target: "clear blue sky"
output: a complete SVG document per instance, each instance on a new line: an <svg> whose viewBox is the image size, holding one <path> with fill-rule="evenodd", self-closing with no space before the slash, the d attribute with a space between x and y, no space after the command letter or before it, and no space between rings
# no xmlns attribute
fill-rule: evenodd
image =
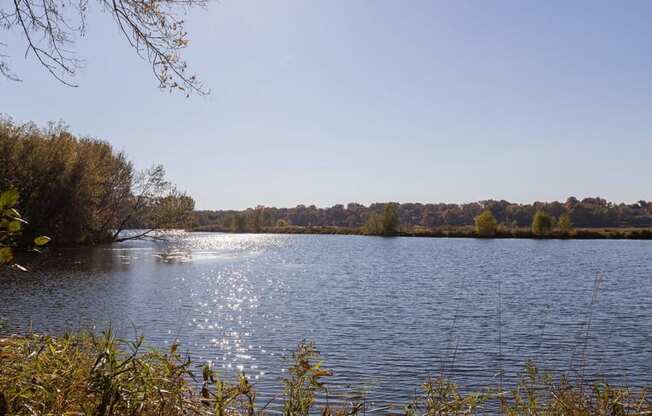
<svg viewBox="0 0 652 416"><path fill-rule="evenodd" d="M75 89L60 85L15 46L21 38L7 35L14 68L25 79L21 84L0 79L0 111L22 121L65 120L74 132L106 139L128 154L138 167L163 162L171 179L194 196L200 209L239 208L256 205L283 206L383 201L464 202L491 198L527 202L599 195L618 202L652 198L652 1L572 1L265 1L221 0L187 17L191 43L186 55L192 67L212 90L211 96L187 98L159 91L148 67L128 47L106 13L92 14L88 36L79 40L76 48L87 64L76 80L81 86Z"/></svg>

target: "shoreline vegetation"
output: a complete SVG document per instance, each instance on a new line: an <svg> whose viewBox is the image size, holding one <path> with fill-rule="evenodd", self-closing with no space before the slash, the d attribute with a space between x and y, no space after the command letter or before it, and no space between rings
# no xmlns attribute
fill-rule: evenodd
<svg viewBox="0 0 652 416"><path fill-rule="evenodd" d="M167 180L163 166L157 165L138 171L124 153L116 151L110 143L90 137L74 136L66 125L57 122L41 129L32 123L18 123L0 114L0 194L12 195L10 208L17 210L25 220L19 228L15 226L12 244L16 246L29 245L34 238L40 235L47 235L55 245L78 244L93 245L124 240L120 231L131 228L142 229L141 233L129 237L129 239L151 237L157 230L186 227L194 209L194 200ZM6 209L0 199L0 210Z"/></svg>
<svg viewBox="0 0 652 416"><path fill-rule="evenodd" d="M423 228L416 228L412 230L399 230L387 236L408 237L445 238L489 238L546 239L621 239L644 240L652 239L652 228L586 228L563 231L555 230L543 235L537 235L527 228L498 228L493 235L487 236L480 235L474 227L468 226L466 227L427 229ZM295 234L318 235L338 235L383 236L383 234L373 234L362 228L327 226L284 226L262 227L257 230L247 230L235 231L231 228L217 225L213 226L199 226L186 230L190 232L248 233L259 234Z"/></svg>
<svg viewBox="0 0 652 416"><path fill-rule="evenodd" d="M354 202L321 208L311 205L299 205L293 208L279 208L260 205L243 210L195 210L195 200L166 179L163 165L154 165L148 169L137 171L124 153L117 151L107 142L91 137L75 136L63 123L53 123L42 129L32 123L20 124L0 114L0 193L9 192L18 195L12 205L26 219L13 236L12 246L29 246L36 237L45 235L51 238L51 245L100 244L140 238L157 239L161 231L176 229L203 231L306 234L345 234L424 237L450 237L596 239L652 239L652 201L641 200L633 203L615 203L599 197L579 199L572 196L563 201L518 203L501 200L486 200L468 203L413 203L379 202L367 206ZM140 233L125 237L120 231L139 228Z"/></svg>
<svg viewBox="0 0 652 416"><path fill-rule="evenodd" d="M259 206L242 211L194 211L193 225L187 231L251 233L312 234L329 234L418 237L493 238L572 239L652 239L652 204L643 201L630 205L616 205L599 198L588 198L581 201L570 197L564 205L558 202L527 205L512 204L506 201L485 201L465 205L445 204L419 204L377 203L368 207L358 204L350 204L345 208L341 205L325 208L298 206L294 208L279 208Z"/></svg>
<svg viewBox="0 0 652 416"><path fill-rule="evenodd" d="M556 377L541 371L529 361L516 382L509 386L502 386L502 381L476 392L468 392L441 374L425 380L409 402L370 409L364 399L334 400L335 387L329 386L328 379L334 374L324 364L314 344L302 341L288 358L286 375L279 386L280 394L265 402L257 398L256 385L243 374L225 379L209 364L194 363L180 352L176 342L166 351L147 347L142 336L133 341L119 340L109 329L100 335L82 332L56 337L36 335L14 336L0 340L0 416L41 414L178 416L185 415L252 416L273 413L289 416L386 414L411 416L422 415L462 415L495 414L508 415L635 416L652 414L652 404L645 390L614 386L602 381L584 381L581 372L573 380L563 375Z"/></svg>

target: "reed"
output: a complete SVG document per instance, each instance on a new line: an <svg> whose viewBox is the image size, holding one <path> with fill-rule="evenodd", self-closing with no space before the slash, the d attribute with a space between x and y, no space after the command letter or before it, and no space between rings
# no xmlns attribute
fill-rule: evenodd
<svg viewBox="0 0 652 416"><path fill-rule="evenodd" d="M242 374L235 380L226 380L208 364L197 366L179 352L178 343L165 351L145 347L143 337L137 337L135 341L119 340L110 329L98 336L84 332L55 337L37 335L15 336L0 340L0 415L149 415L170 416L185 415L258 416L274 412L289 416L300 416L312 414L347 416L367 413L362 401L335 406L318 404L317 397L328 397L325 381L333 374L324 365L314 344L302 341L289 359L288 368L280 396L262 404L256 395L256 386ZM572 382L563 375L556 380L550 375L542 372L529 362L518 382L511 390L488 385L483 391L466 393L444 376L427 380L411 402L392 407L391 414L418 415L471 415L482 414L562 416L601 416L652 415L652 405L645 391L612 386L605 382ZM389 412L391 408L382 408L373 414Z"/></svg>

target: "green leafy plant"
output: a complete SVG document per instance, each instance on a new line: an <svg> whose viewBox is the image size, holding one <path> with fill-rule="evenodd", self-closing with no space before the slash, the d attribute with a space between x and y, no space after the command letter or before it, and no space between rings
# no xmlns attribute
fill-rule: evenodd
<svg viewBox="0 0 652 416"><path fill-rule="evenodd" d="M442 377L438 377L429 380L422 385L422 395L418 397L410 404L406 407L405 412L406 416L429 415L427 416L444 415L475 415L483 404L488 401L491 396L490 392L463 394L457 385Z"/></svg>
<svg viewBox="0 0 652 416"><path fill-rule="evenodd" d="M572 231L573 227L573 225L569 214L568 213L564 213L559 217L557 225L562 232L568 232Z"/></svg>
<svg viewBox="0 0 652 416"><path fill-rule="evenodd" d="M371 212L368 217L364 227L365 234L371 235L394 236L398 234L400 230L400 219L398 213L398 204L392 203L388 203L384 205L382 214L378 212Z"/></svg>
<svg viewBox="0 0 652 416"><path fill-rule="evenodd" d="M16 209L19 199L19 192L13 189L0 193L0 266L10 265L21 270L25 270L25 268L15 263L14 262L14 250L18 243L18 238L20 237L23 227L27 222ZM33 242L36 247L43 246L51 240L45 236L40 236L35 238ZM37 250L34 246L33 250Z"/></svg>
<svg viewBox="0 0 652 416"><path fill-rule="evenodd" d="M491 237L495 235L497 231L498 227L497 221L493 215L490 210L485 210L479 215L475 217L475 227L477 235L484 237Z"/></svg>
<svg viewBox="0 0 652 416"><path fill-rule="evenodd" d="M549 234L552 230L554 226L554 219L552 216L541 210L538 210L535 214L533 219L532 226L532 233L536 236L544 236Z"/></svg>

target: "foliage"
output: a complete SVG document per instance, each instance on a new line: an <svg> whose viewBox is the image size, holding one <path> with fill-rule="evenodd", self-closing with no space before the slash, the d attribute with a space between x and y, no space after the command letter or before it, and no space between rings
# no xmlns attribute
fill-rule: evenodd
<svg viewBox="0 0 652 416"><path fill-rule="evenodd" d="M188 93L192 91L205 93L195 76L187 73L187 65L181 56L181 52L188 44L187 34L184 28L183 15L189 7L204 6L208 3L204 0L123 0L119 1L99 0L96 4L99 8L108 13L127 41L135 50L139 57L147 59L151 65L153 73L161 88L174 89ZM84 0L16 0L12 2L6 2L6 7L0 7L0 28L20 33L25 41L26 50L25 56L31 56L55 78L66 85L75 86L71 80L83 62L76 57L72 49L76 37L85 35L86 29L86 18L90 4ZM15 80L20 80L10 69L4 55L0 52L0 75ZM0 42L0 47L6 45Z"/></svg>
<svg viewBox="0 0 652 416"><path fill-rule="evenodd" d="M281 412L286 416L305 416L312 414L349 416L364 413L361 402L338 408L328 404L318 405L318 396L327 394L326 379L333 374L324 366L313 343L301 342L290 358L287 375L283 382L283 392L260 406L255 387L243 373L231 382L222 378L209 362L202 367L197 367L179 353L179 345L175 342L168 351L145 348L143 338L139 337L134 341L118 340L109 328L99 337L86 332L55 337L32 335L0 339L0 415L62 414L115 416L138 415L179 416L183 415L250 416ZM541 372L529 362L515 387L506 391L495 386L487 386L484 391L463 393L459 387L444 377L432 378L422 385L421 392L403 409L406 416L428 415L432 416L498 414L509 416L526 415L557 416L643 416L652 413L652 405L645 391L613 386L603 382L587 384L579 380L573 384L563 374L556 383L551 375ZM197 385L193 367L201 369L201 386Z"/></svg>
<svg viewBox="0 0 652 416"><path fill-rule="evenodd" d="M383 206L382 214L378 212L371 212L365 224L364 230L366 234L372 235L393 236L398 234L400 225L400 220L398 215L397 204L388 203Z"/></svg>
<svg viewBox="0 0 652 416"><path fill-rule="evenodd" d="M244 215L242 214L237 213L232 216L230 220L231 224L230 225L230 230L233 232L245 232L246 230L246 219Z"/></svg>
<svg viewBox="0 0 652 416"><path fill-rule="evenodd" d="M224 381L209 363L202 367L203 383L199 392L195 387L191 361L182 357L175 342L167 352L145 348L142 336L131 342L117 339L109 328L99 338L90 333L69 334L58 338L34 335L0 340L0 415L4 416L3 410L10 415L65 414L119 416L123 415L160 416L197 415L244 416L263 415L270 402L257 410L256 389L242 373L235 382ZM332 374L323 368L313 344L301 342L292 356L287 377L283 382L284 392L279 405L287 416L307 415L316 410L315 396L325 390L322 379ZM360 405L349 408L334 408L327 405L321 409L321 414L346 416L359 413Z"/></svg>
<svg viewBox="0 0 652 416"><path fill-rule="evenodd" d="M18 244L18 238L22 231L23 225L28 223L21 216L16 208L20 196L18 191L12 189L0 193L0 267L7 265L12 265L17 268L24 270L22 266L13 263L14 255L13 251ZM39 236L33 239L34 246L45 246L51 239L45 236Z"/></svg>
<svg viewBox="0 0 652 416"><path fill-rule="evenodd" d="M528 362L525 370L516 386L511 391L499 393L501 414L508 416L531 415L570 416L590 416L597 415L620 416L633 415L638 416L652 413L652 404L647 397L646 390L636 392L628 388L620 388L612 386L604 382L598 382L591 384L586 384L580 379L575 383L571 383L567 377L562 376L556 384L550 374L542 374L532 362Z"/></svg>
<svg viewBox="0 0 652 416"><path fill-rule="evenodd" d="M541 236L548 235L552 231L554 224L554 218L542 210L538 210L533 218L532 227L532 233L536 236Z"/></svg>
<svg viewBox="0 0 652 416"><path fill-rule="evenodd" d="M285 227L289 227L290 225L288 220L284 219L278 219L276 222L276 227L282 228Z"/></svg>
<svg viewBox="0 0 652 416"><path fill-rule="evenodd" d="M304 342L300 343L295 351L292 355L293 361L288 370L289 377L283 380L284 388L284 394L286 398L283 411L285 415L307 416L314 404L317 393L326 391L322 379L333 374L329 370L322 368L322 363L319 359L319 354L313 343Z"/></svg>
<svg viewBox="0 0 652 416"><path fill-rule="evenodd" d="M258 204L254 209L250 209L246 210L245 215L246 220L245 220L247 229L253 232L260 232L264 226L268 226L271 224L269 216L264 206Z"/></svg>
<svg viewBox="0 0 652 416"><path fill-rule="evenodd" d="M110 241L118 237L116 232L126 227L170 228L183 221L183 214L188 215L194 207L191 199L179 192L164 179L164 170L159 166L140 174L135 173L132 165L123 153L117 152L106 142L86 137L78 138L71 134L65 126L51 124L47 129L39 129L34 124L19 125L7 119L0 119L0 189L16 189L21 194L21 210L31 223L23 228L23 240L30 241L38 235L35 230L50 236L59 243L84 243L89 244Z"/></svg>
<svg viewBox="0 0 652 416"><path fill-rule="evenodd" d="M364 226L364 232L369 235L383 235L383 218L381 214L376 212L371 212L369 215L367 220Z"/></svg>
<svg viewBox="0 0 652 416"><path fill-rule="evenodd" d="M557 224L557 225L562 232L568 232L572 230L573 229L573 225L569 214L567 213L563 213L559 218Z"/></svg>
<svg viewBox="0 0 652 416"><path fill-rule="evenodd" d="M443 377L439 377L429 380L422 385L422 394L406 407L406 416L429 415L474 415L479 413L481 406L487 402L491 396L489 392L477 393L473 392L466 395L461 393L458 386Z"/></svg>
<svg viewBox="0 0 652 416"><path fill-rule="evenodd" d="M407 231L420 228L431 229L459 229L463 227L475 227L475 217L489 209L498 223L509 229L530 228L536 212L542 210L555 217L560 217L567 213L573 225L579 228L639 228L652 227L652 202L640 201L630 204L616 204L600 198L586 198L581 200L571 197L565 202L535 202L531 204L518 204L505 201L488 200L464 204L436 203L409 203L395 204L402 229ZM382 214L385 204L375 203L367 206L355 203L343 204L322 208L311 205L301 205L291 208L264 207L264 211L270 226L282 219L295 226L303 227L314 226L360 228L366 226L372 213ZM228 229L227 219L237 212L245 214L254 208L242 211L196 211L194 215L194 225L199 227L212 226L222 226Z"/></svg>
<svg viewBox="0 0 652 416"><path fill-rule="evenodd" d="M179 228L190 222L191 213L194 209L194 200L184 193L178 191L175 186L165 179L165 171L162 165L155 165L136 175L131 187L132 193L124 200L121 215L122 219L114 230L112 238L113 241L120 241L151 236L155 232L161 230ZM125 227L142 229L138 234L124 237L119 236Z"/></svg>
<svg viewBox="0 0 652 416"><path fill-rule="evenodd" d="M34 335L20 338L16 337L0 341L0 386L9 414L21 415L44 414L121 415L164 415L201 414L201 407L195 400L188 379L190 362L181 358L174 345L167 353L143 349L142 337L133 342L118 341L110 330L99 338L87 333L56 338Z"/></svg>
<svg viewBox="0 0 652 416"><path fill-rule="evenodd" d="M479 215L475 218L475 226L476 232L479 236L484 237L491 237L495 235L498 227L497 221L493 215L490 210L485 210Z"/></svg>
<svg viewBox="0 0 652 416"><path fill-rule="evenodd" d="M386 204L384 209L383 216L383 235L389 236L390 235L394 235L398 233L400 225L400 221L397 208L395 204Z"/></svg>

